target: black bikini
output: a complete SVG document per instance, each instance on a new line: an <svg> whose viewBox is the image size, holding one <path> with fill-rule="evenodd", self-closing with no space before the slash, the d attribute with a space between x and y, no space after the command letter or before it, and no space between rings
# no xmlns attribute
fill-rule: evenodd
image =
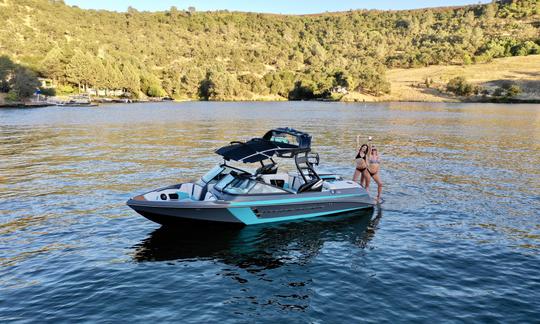
<svg viewBox="0 0 540 324"><path fill-rule="evenodd" d="M362 168L364 169L356 167L356 171L357 170L360 172L362 172L366 170L367 168L368 167ZM359 152L355 158L356 159L361 158L360 155L360 154ZM362 158L362 159L366 160L366 157Z"/></svg>

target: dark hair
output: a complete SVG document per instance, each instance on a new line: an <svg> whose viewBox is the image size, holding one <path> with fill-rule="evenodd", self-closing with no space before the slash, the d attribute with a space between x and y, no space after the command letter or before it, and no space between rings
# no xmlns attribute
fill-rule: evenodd
<svg viewBox="0 0 540 324"><path fill-rule="evenodd" d="M355 158L356 159L361 158L360 154L362 150L363 146L364 147L368 148L368 145L367 144L363 144L360 148ZM367 150L363 158L364 159L366 159L367 155Z"/></svg>

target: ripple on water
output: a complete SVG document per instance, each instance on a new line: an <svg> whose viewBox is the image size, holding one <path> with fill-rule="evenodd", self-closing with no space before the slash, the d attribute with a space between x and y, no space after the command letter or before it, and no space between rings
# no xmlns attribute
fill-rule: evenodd
<svg viewBox="0 0 540 324"><path fill-rule="evenodd" d="M0 111L0 309L0 321L92 321L273 322L368 322L390 321L427 322L436 319L458 322L528 322L540 316L540 278L538 273L540 240L540 201L538 105L416 104L349 104L308 102L280 103L180 103L102 106L98 108L55 108ZM212 150L235 139L248 139L276 126L291 126L311 132L325 169L351 177L355 135L372 135L382 154L385 203L383 209L322 220L231 229L165 229L147 221L125 206L125 201L133 194L198 177L218 161ZM509 161L509 153L520 157ZM281 169L293 166L285 161Z"/></svg>

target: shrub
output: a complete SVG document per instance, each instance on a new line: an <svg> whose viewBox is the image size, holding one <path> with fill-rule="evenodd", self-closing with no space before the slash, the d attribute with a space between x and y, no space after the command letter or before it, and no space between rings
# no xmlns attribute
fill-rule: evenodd
<svg viewBox="0 0 540 324"><path fill-rule="evenodd" d="M18 97L16 92L14 91L9 91L7 95L5 96L5 100L8 101L18 101L19 99L19 97Z"/></svg>
<svg viewBox="0 0 540 324"><path fill-rule="evenodd" d="M526 41L526 42L516 45L511 48L511 52L513 56L523 56L531 54L537 54L539 46L533 42L531 41Z"/></svg>
<svg viewBox="0 0 540 324"><path fill-rule="evenodd" d="M501 97L504 96L505 92L503 88L499 87L495 89L493 93L493 96L497 97Z"/></svg>
<svg viewBox="0 0 540 324"><path fill-rule="evenodd" d="M147 92L146 94L151 97L161 97L165 96L165 92L160 86L156 85L151 85L147 88Z"/></svg>
<svg viewBox="0 0 540 324"><path fill-rule="evenodd" d="M456 77L450 80L447 85L447 91L448 91L460 96L467 96L471 95L476 91L475 87L471 84L467 82L465 78L460 76L461 77Z"/></svg>
<svg viewBox="0 0 540 324"><path fill-rule="evenodd" d="M494 95L498 97L513 97L521 93L522 91L520 87L516 84L513 82L504 82L500 87L495 90Z"/></svg>
<svg viewBox="0 0 540 324"><path fill-rule="evenodd" d="M508 90L507 88L507 96L509 97L513 97L521 93L522 92L520 87L516 85L512 85Z"/></svg>
<svg viewBox="0 0 540 324"><path fill-rule="evenodd" d="M56 93L60 95L64 95L73 94L76 90L76 89L69 85L59 85L56 89Z"/></svg>
<svg viewBox="0 0 540 324"><path fill-rule="evenodd" d="M3 93L8 93L10 89L10 87L9 82L8 82L5 80L0 80L0 92Z"/></svg>
<svg viewBox="0 0 540 324"><path fill-rule="evenodd" d="M56 89L52 88L45 88L41 87L39 88L42 95L49 96L55 96L56 94Z"/></svg>

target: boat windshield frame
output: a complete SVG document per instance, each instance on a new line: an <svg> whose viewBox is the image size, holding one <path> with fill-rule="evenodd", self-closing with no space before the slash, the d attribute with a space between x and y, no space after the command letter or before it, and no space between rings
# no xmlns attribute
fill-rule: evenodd
<svg viewBox="0 0 540 324"><path fill-rule="evenodd" d="M228 169L238 172L240 174L253 175L249 172L232 166L225 164L227 163L223 163L213 167L213 168L201 177L200 180L202 183L207 184L211 182L213 180L218 176ZM218 182L222 180L221 178Z"/></svg>

